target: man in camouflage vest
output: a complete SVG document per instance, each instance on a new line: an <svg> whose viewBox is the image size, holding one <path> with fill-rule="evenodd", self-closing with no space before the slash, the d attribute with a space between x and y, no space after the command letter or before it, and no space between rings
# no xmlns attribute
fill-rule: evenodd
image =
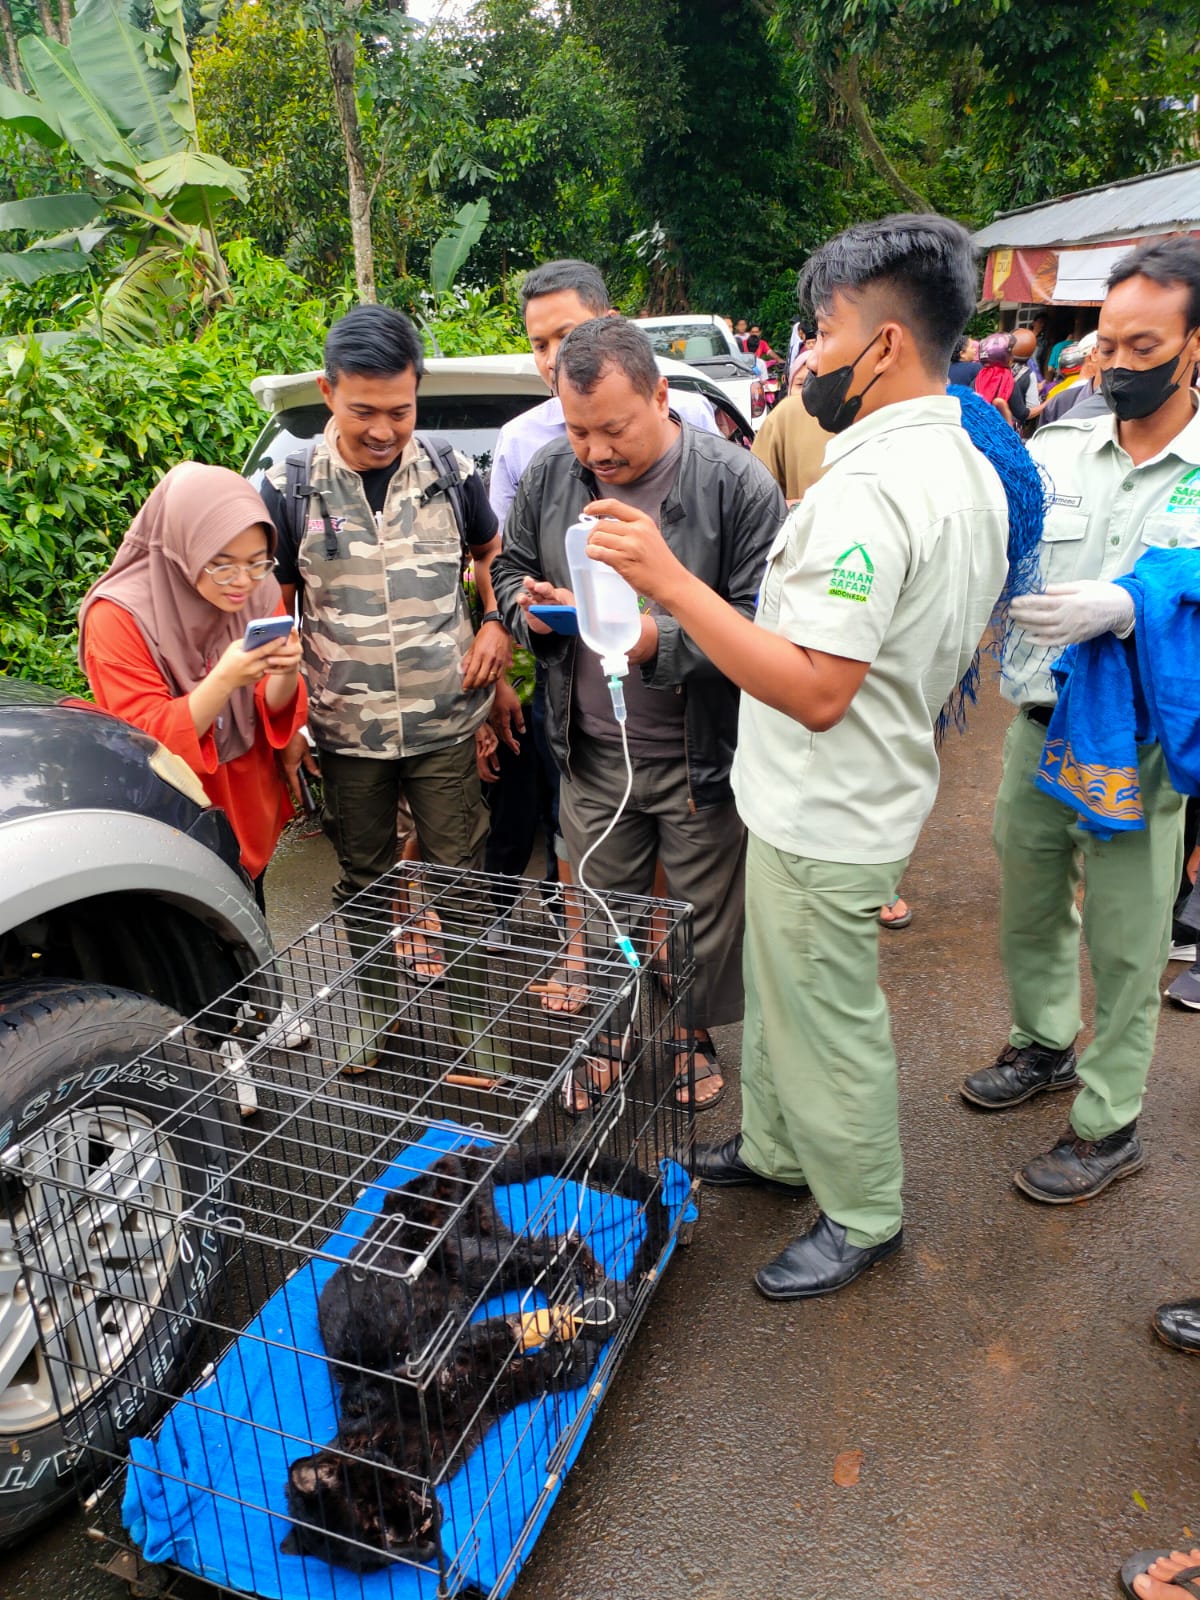
<svg viewBox="0 0 1200 1600"><path fill-rule="evenodd" d="M273 466L262 491L278 531L277 572L286 605L299 597L310 728L319 753L325 800L325 821L342 867L333 900L339 907L395 865L396 811L402 794L412 811L423 859L452 868L479 868L488 827L475 764L475 733L490 711L495 683L510 663L510 639L495 610L489 567L500 546L495 518L471 458L455 453L462 532L440 466L414 437L424 356L420 337L408 318L383 306L365 304L332 325L325 343L325 373L317 380L332 416L312 456L301 516L286 505L287 464ZM389 951L380 963L359 968L362 1026L350 1039L343 1065L353 1070L373 1062L380 1015L390 1010L396 979ZM464 546L469 550L484 617L474 635L462 581ZM352 949L360 961L372 939L370 930L349 918Z"/></svg>

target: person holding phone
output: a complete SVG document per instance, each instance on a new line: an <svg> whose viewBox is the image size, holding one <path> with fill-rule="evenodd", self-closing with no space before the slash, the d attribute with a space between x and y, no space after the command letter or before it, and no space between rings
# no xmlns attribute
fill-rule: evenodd
<svg viewBox="0 0 1200 1600"><path fill-rule="evenodd" d="M150 734L185 761L197 775L211 801L225 810L239 843L242 862L263 905L262 879L292 806L275 758L306 720L307 699L299 674L301 647L274 576L276 531L260 494L235 471L187 461L169 470L134 518L107 573L88 592L80 608L80 659L97 704Z"/></svg>

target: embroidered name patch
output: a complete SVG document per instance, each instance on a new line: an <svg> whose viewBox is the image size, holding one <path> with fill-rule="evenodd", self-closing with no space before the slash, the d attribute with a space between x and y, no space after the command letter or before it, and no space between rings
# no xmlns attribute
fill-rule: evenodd
<svg viewBox="0 0 1200 1600"><path fill-rule="evenodd" d="M870 595L874 579L874 567L868 552L862 544L856 543L843 552L834 563L828 592L830 596L866 603Z"/></svg>
<svg viewBox="0 0 1200 1600"><path fill-rule="evenodd" d="M308 533L313 534L323 532L325 525L324 520L319 517L309 517L306 525ZM346 520L344 516L333 515L329 518L334 534L340 534L345 526Z"/></svg>

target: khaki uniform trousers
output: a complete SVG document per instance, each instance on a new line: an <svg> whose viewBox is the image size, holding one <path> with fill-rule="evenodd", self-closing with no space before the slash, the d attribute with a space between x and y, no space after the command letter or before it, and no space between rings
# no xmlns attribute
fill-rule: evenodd
<svg viewBox="0 0 1200 1600"><path fill-rule="evenodd" d="M793 1184L807 1183L823 1212L846 1228L848 1241L863 1248L890 1239L901 1226L903 1166L899 1139L897 1072L886 1001L878 982L879 907L892 900L908 859L868 865L825 862L782 852L751 833L747 850L744 962L746 1001L742 1064L742 1158L759 1174Z"/></svg>
<svg viewBox="0 0 1200 1600"><path fill-rule="evenodd" d="M1011 1008L1010 1044L1020 1047L1035 1041L1057 1050L1071 1045L1081 1027L1080 930L1086 938L1095 990L1095 1036L1077 1065L1084 1086L1073 1102L1070 1121L1078 1137L1101 1139L1132 1122L1140 1112L1160 1014L1159 986L1169 947L1173 906L1182 870L1184 801L1170 785L1161 748L1155 743L1139 750L1139 781L1147 825L1144 831L1118 833L1106 842L1080 828L1076 812L1036 788L1033 782L1047 730L1019 712L1005 736L1003 776L996 802L993 837L1001 867L1000 944ZM1082 916L1077 905L1077 889L1085 881Z"/></svg>

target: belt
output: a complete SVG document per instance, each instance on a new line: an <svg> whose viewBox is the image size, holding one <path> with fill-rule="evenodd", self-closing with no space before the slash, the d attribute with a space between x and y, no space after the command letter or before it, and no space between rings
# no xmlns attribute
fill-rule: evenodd
<svg viewBox="0 0 1200 1600"><path fill-rule="evenodd" d="M1028 706L1023 708L1024 714L1032 721L1045 728L1049 727L1053 713L1054 707L1038 706Z"/></svg>

